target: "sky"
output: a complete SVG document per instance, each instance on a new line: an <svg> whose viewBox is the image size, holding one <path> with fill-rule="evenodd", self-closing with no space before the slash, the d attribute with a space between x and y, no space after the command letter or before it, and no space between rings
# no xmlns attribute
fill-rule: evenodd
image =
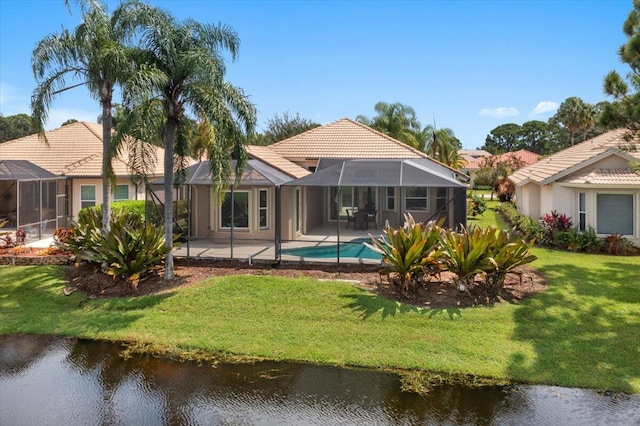
<svg viewBox="0 0 640 426"><path fill-rule="evenodd" d="M265 129L267 120L286 112L323 124L360 115L375 117L374 105L378 102L399 102L412 107L423 126L435 124L437 128L451 128L466 149L481 147L492 128L505 123L521 123L534 119L546 121L567 97L577 96L592 104L612 99L603 94L602 79L612 69L626 75L630 69L619 61L617 50L626 40L621 27L632 7L631 0L552 1L253 1L147 0L151 4L170 10L180 20L191 18L206 23L231 25L241 39L240 56L227 64L226 80L243 89L258 110L258 131ZM72 0L72 15L61 0L0 0L0 113L5 116L29 112L30 96L37 84L31 70L31 52L39 40L64 28L72 29L80 23L80 15ZM90 97L85 88L81 87L64 93L53 101L46 129L56 128L69 118L95 122L101 111L98 102ZM118 0L105 0L110 10L117 8Z"/></svg>

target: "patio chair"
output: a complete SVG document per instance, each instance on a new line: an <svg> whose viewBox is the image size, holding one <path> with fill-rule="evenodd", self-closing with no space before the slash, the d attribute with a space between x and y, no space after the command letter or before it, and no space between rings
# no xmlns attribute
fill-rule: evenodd
<svg viewBox="0 0 640 426"><path fill-rule="evenodd" d="M373 223L376 230L377 230L377 225L376 220L377 210L375 210L367 212L365 220L367 224L367 229L368 227L368 223Z"/></svg>
<svg viewBox="0 0 640 426"><path fill-rule="evenodd" d="M350 222L354 225L351 227L355 229L355 217L352 213L352 210L350 209L346 209L347 216L347 220L346 229L348 229L349 225Z"/></svg>

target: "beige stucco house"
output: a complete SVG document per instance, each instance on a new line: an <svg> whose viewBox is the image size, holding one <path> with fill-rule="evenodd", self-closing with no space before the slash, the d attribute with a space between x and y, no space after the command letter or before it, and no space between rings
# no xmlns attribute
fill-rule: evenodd
<svg viewBox="0 0 640 426"><path fill-rule="evenodd" d="M0 144L0 160L25 160L63 179L57 192L57 197L47 203L49 210L55 210L56 226L63 226L68 223L68 219L74 219L82 207L102 204L102 125L84 122L77 122L46 132L46 141L35 134ZM145 188L136 177L130 164L130 153L126 148L122 154L113 160L113 167L118 180L113 190L113 200L145 199ZM163 176L163 149L147 144L151 154L148 158L153 160L155 164L149 174L151 178ZM19 225L30 225L21 220ZM36 196L34 191L30 196Z"/></svg>
<svg viewBox="0 0 640 426"><path fill-rule="evenodd" d="M191 216L190 237L217 240L244 240L294 240L317 229L327 229L331 232L356 227L379 229L387 222L394 225L401 223L404 213L410 213L418 220L428 220L443 217L448 225L453 227L466 222L466 206L465 185L459 181L462 174L430 158L424 153L355 121L345 118L268 146L248 146L249 163L242 176L222 194L223 204L212 198L208 163L193 165L187 172Z"/></svg>
<svg viewBox="0 0 640 426"><path fill-rule="evenodd" d="M592 226L598 235L603 237L615 233L623 235L635 243L640 245L640 174L632 169L630 162L640 160L640 142L636 139L629 139L628 131L620 129L605 133L594 138L566 149L519 170L510 176L516 187L516 206L520 213L538 220L553 210L570 216L575 226L582 230Z"/></svg>

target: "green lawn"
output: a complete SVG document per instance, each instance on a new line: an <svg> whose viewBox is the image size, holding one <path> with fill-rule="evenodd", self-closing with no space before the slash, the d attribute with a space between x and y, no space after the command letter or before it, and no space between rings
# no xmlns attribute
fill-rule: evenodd
<svg viewBox="0 0 640 426"><path fill-rule="evenodd" d="M481 215L474 217L467 217L467 226L476 226L485 227L490 225L496 227L500 229L507 229L508 225L504 221L501 216L496 213L495 210L496 206L501 202L495 201L486 200L487 210Z"/></svg>
<svg viewBox="0 0 640 426"><path fill-rule="evenodd" d="M305 278L291 279L269 276L237 276L206 280L195 286L160 295L121 299L87 300L79 292L67 297L61 295L65 282L58 267L0 267L0 333L52 334L87 338L149 342L177 350L200 350L318 363L427 370L435 372L468 374L526 382L597 388L640 393L640 294L638 290L640 258L620 258L535 250L540 259L534 264L550 278L550 289L520 305L507 304L484 308L434 310L417 308L387 300L346 283L320 282Z"/></svg>
<svg viewBox="0 0 640 426"><path fill-rule="evenodd" d="M195 286L165 294L135 298L87 300L83 294L61 295L66 284L60 267L0 267L0 334L17 333L44 334L151 343L173 351L196 350L327 364L425 370L442 373L465 374L524 382L595 388L640 393L640 261L640 257L618 257L569 253L535 248L534 252L539 258L533 265L549 278L549 289L519 305L507 304L481 308L420 309L385 299L346 283L320 282L305 278L287 279L271 276L236 276L206 280ZM481 225L506 226L491 209L476 221Z"/></svg>

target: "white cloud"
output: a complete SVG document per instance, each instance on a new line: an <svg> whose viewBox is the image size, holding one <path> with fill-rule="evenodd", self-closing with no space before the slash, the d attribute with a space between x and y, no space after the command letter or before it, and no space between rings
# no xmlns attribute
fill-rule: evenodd
<svg viewBox="0 0 640 426"><path fill-rule="evenodd" d="M488 108L484 108L479 111L479 115L484 116L490 116L496 118L502 118L519 115L519 111L513 107L497 107L499 108L492 109Z"/></svg>
<svg viewBox="0 0 640 426"><path fill-rule="evenodd" d="M541 101L543 102L539 102L532 112L528 115L538 115L554 111L559 107L559 104L555 102L551 101Z"/></svg>

